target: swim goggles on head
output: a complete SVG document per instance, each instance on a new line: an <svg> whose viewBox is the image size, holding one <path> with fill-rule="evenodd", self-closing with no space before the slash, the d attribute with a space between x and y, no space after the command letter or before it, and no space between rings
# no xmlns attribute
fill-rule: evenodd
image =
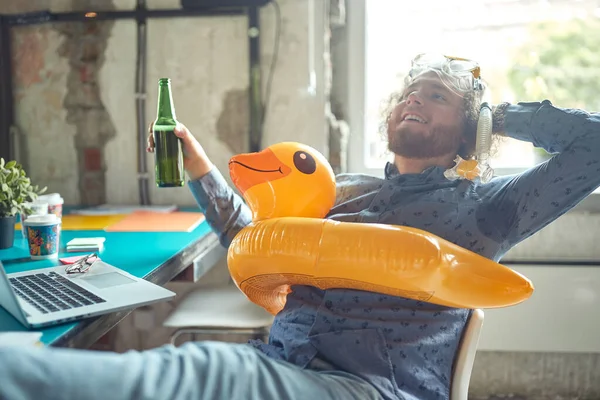
<svg viewBox="0 0 600 400"><path fill-rule="evenodd" d="M414 58L411 62L411 68L408 74L407 79L411 81L425 72L432 71L436 73L444 84L460 95L472 91L483 91L485 87L480 75L480 67L478 63L472 60L462 58L430 53L421 53Z"/></svg>

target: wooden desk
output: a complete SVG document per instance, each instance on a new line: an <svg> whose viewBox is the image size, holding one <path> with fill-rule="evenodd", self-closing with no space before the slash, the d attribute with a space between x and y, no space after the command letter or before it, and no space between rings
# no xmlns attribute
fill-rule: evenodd
<svg viewBox="0 0 600 400"><path fill-rule="evenodd" d="M189 266L195 264L194 278L198 278L212 267L226 252L205 221L191 232L169 232L165 233L147 232L138 233L94 231L90 230L80 231L61 231L61 251L58 257L68 257L83 253L66 253L64 244L76 237L91 237L102 236L106 238L105 246L100 255L103 260L134 275L159 285L164 285ZM62 347L88 348L129 314L133 309L71 323L40 329L43 334L41 341L46 345ZM50 267L60 264L58 260L46 260L34 261L29 258L28 246L20 231L15 231L15 244L12 248L0 251L0 259L3 263L7 273ZM28 329L22 325L0 306L0 331L25 331Z"/></svg>

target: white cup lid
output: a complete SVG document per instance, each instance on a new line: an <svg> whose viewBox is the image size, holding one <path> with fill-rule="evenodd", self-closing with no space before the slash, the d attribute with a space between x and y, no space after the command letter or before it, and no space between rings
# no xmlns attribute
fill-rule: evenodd
<svg viewBox="0 0 600 400"><path fill-rule="evenodd" d="M38 196L38 200L47 202L51 205L56 204L62 204L64 200L63 199L59 193L50 193L52 194L47 194Z"/></svg>
<svg viewBox="0 0 600 400"><path fill-rule="evenodd" d="M61 221L55 214L47 214L45 215L33 215L27 218L24 222L25 225L38 226L46 225L50 225L58 223Z"/></svg>

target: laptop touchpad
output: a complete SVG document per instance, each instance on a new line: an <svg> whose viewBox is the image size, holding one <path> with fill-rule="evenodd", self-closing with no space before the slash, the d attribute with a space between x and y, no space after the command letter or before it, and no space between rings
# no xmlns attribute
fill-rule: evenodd
<svg viewBox="0 0 600 400"><path fill-rule="evenodd" d="M136 281L128 277L117 272L111 272L102 274L95 275L91 275L79 278L94 286L99 289L102 289L125 284L135 283Z"/></svg>

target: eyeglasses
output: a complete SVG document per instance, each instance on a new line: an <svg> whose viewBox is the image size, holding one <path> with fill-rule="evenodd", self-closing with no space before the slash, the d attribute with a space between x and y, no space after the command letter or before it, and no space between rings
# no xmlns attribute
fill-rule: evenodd
<svg viewBox="0 0 600 400"><path fill-rule="evenodd" d="M437 72L441 72L440 77L446 85L450 85L460 92L476 90L483 90L484 86L481 77L479 64L475 61L463 58L430 53L421 53L414 58L411 63L411 69L408 76L412 79L426 71L431 70Z"/></svg>
<svg viewBox="0 0 600 400"><path fill-rule="evenodd" d="M94 263L100 259L96 253L93 253L83 257L72 264L66 266L64 271L68 274L84 273L90 270Z"/></svg>

